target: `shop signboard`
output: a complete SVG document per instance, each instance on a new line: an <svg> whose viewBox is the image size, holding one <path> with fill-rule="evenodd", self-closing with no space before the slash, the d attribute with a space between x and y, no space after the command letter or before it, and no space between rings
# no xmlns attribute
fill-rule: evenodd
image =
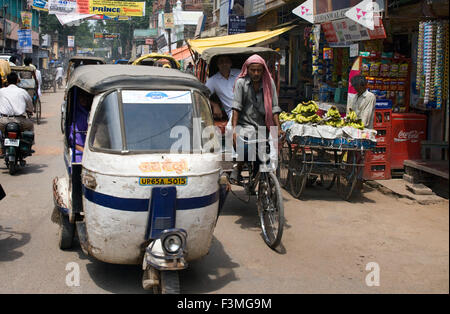
<svg viewBox="0 0 450 314"><path fill-rule="evenodd" d="M79 7L79 13L88 14L99 14L106 15L111 17L124 16L145 16L145 2L122 1L106 0L89 0L88 12L85 7Z"/></svg>
<svg viewBox="0 0 450 314"><path fill-rule="evenodd" d="M264 12L266 7L265 4L265 0L244 0L244 15L246 18L260 14Z"/></svg>
<svg viewBox="0 0 450 314"><path fill-rule="evenodd" d="M153 46L153 42L154 42L153 38L146 38L145 40L145 44L148 45Z"/></svg>
<svg viewBox="0 0 450 314"><path fill-rule="evenodd" d="M68 43L68 47L71 48L73 48L75 45L74 46L75 36L67 36Z"/></svg>
<svg viewBox="0 0 450 314"><path fill-rule="evenodd" d="M234 34L245 33L246 31L246 20L244 16L233 15L229 15L228 30L228 34L230 35Z"/></svg>
<svg viewBox="0 0 450 314"><path fill-rule="evenodd" d="M44 0L33 0L33 5L32 5L34 9L44 11L48 11L48 1Z"/></svg>
<svg viewBox="0 0 450 314"><path fill-rule="evenodd" d="M49 0L48 3L49 14L62 14L77 13L77 1L75 0Z"/></svg>
<svg viewBox="0 0 450 314"><path fill-rule="evenodd" d="M167 41L163 33L162 35L161 35L156 39L157 47L158 49L162 49L163 47L167 46Z"/></svg>
<svg viewBox="0 0 450 314"><path fill-rule="evenodd" d="M173 13L164 13L164 28L166 29L170 29L174 28L174 18Z"/></svg>
<svg viewBox="0 0 450 314"><path fill-rule="evenodd" d="M377 21L378 26L375 26L373 31L347 18L343 19L337 20L330 22L326 22L321 24L327 41L330 43L349 43L367 40L380 39L386 38L386 33L383 24L381 20Z"/></svg>
<svg viewBox="0 0 450 314"><path fill-rule="evenodd" d="M41 46L44 47L50 47L51 39L51 35L47 34L43 35L42 36L42 42Z"/></svg>
<svg viewBox="0 0 450 314"><path fill-rule="evenodd" d="M21 12L22 25L22 29L31 29L32 21L32 12L24 11Z"/></svg>
<svg viewBox="0 0 450 314"><path fill-rule="evenodd" d="M22 53L32 53L32 36L31 29L25 29L21 30L18 30L18 41L19 51Z"/></svg>

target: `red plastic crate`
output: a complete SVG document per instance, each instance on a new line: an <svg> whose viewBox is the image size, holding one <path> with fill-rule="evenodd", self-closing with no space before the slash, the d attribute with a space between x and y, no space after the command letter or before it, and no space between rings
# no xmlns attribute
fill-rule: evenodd
<svg viewBox="0 0 450 314"><path fill-rule="evenodd" d="M374 163L366 162L364 172L362 177L366 180L382 180L391 179L391 170L390 163L386 162L387 163Z"/></svg>
<svg viewBox="0 0 450 314"><path fill-rule="evenodd" d="M389 128L391 127L392 113L392 109L377 109L375 110L374 119L374 126L373 124L374 129L381 128Z"/></svg>
<svg viewBox="0 0 450 314"><path fill-rule="evenodd" d="M376 146L376 147L366 153L365 162L368 163L378 163L382 162L385 163L389 163L390 161L390 151L388 146Z"/></svg>
<svg viewBox="0 0 450 314"><path fill-rule="evenodd" d="M391 140L391 128L376 128L377 133L376 138L377 146L385 146L390 144Z"/></svg>

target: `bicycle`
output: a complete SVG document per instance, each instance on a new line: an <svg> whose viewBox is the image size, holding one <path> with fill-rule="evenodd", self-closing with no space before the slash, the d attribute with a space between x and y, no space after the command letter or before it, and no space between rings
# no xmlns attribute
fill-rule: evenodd
<svg viewBox="0 0 450 314"><path fill-rule="evenodd" d="M248 176L242 176L242 180L230 183L243 187L250 201L250 196L256 194L257 198L257 209L262 231L262 235L265 242L270 248L275 249L281 242L284 224L284 208L281 188L275 173L275 169L270 169L270 162L268 155L270 152L269 140L249 141L241 138L245 144L250 144L254 143L259 144L266 143L266 150L262 157L267 162L262 162L258 155L255 161L245 161L242 170L248 172ZM261 171L261 167L265 164L268 171Z"/></svg>
<svg viewBox="0 0 450 314"><path fill-rule="evenodd" d="M36 115L36 121L38 125L40 124L41 116L41 102L39 96L38 98L36 94L33 97L33 101L34 111Z"/></svg>

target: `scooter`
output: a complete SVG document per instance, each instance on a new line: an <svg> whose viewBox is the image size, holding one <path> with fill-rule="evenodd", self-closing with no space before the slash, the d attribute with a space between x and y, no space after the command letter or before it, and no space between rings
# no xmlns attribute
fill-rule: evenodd
<svg viewBox="0 0 450 314"><path fill-rule="evenodd" d="M26 165L26 161L24 159L29 156L31 156L34 151L31 149L34 139L34 131L25 131L21 132L21 129L19 124L15 122L11 122L6 125L2 143L3 143L4 156L6 165L9 170L9 175L14 175L19 167L17 166L23 167Z"/></svg>

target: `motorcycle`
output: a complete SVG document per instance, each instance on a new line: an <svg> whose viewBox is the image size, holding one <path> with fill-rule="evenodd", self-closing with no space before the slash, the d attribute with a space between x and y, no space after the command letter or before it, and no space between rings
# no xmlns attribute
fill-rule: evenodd
<svg viewBox="0 0 450 314"><path fill-rule="evenodd" d="M34 139L34 131L21 131L20 125L16 122L11 122L6 124L2 142L3 146L5 163L8 169L10 175L14 175L19 167L25 167L26 163L25 158L31 156L34 151L31 149Z"/></svg>

